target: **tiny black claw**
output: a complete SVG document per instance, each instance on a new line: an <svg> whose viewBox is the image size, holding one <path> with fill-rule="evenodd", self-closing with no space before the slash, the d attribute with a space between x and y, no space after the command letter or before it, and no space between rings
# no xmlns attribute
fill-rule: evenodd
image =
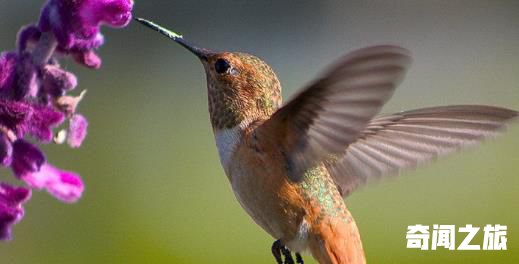
<svg viewBox="0 0 519 264"><path fill-rule="evenodd" d="M304 261L302 257L299 253L296 252L295 254L296 258L296 263L299 264L304 264Z"/></svg>
<svg viewBox="0 0 519 264"><path fill-rule="evenodd" d="M281 250L284 246L282 244L280 240L278 240L274 242L271 249L272 251L272 253L276 260L277 264L283 264L283 263L281 255Z"/></svg>
<svg viewBox="0 0 519 264"><path fill-rule="evenodd" d="M291 252L287 247L283 246L281 249L281 251L285 257L285 261L284 264L295 264L294 260L293 260Z"/></svg>
<svg viewBox="0 0 519 264"><path fill-rule="evenodd" d="M274 257L277 263L278 264L297 264L304 264L303 260L300 254L296 252L296 261L295 263L291 253L291 252L286 246L285 247L281 241L282 240L276 240L272 245L271 250ZM285 260L283 261L282 255L284 256Z"/></svg>

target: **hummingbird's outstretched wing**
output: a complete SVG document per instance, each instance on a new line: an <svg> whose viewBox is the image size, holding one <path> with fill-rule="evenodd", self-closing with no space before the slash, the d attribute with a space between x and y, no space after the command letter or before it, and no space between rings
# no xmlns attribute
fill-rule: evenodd
<svg viewBox="0 0 519 264"><path fill-rule="evenodd" d="M395 88L401 81L411 61L409 52L405 49L395 46L386 45L364 48L350 53L340 59L322 75L294 98L273 114L271 118L257 129L268 134L279 136L279 141L286 159L287 172L291 180L299 181L306 170L331 156L343 153L347 146L355 141L371 120L380 110L384 104L391 96Z"/></svg>
<svg viewBox="0 0 519 264"><path fill-rule="evenodd" d="M519 116L518 112L502 108L476 105L458 105L452 106L434 107L407 111L379 117L371 121L355 142L350 144L342 157L326 165L344 197L348 195L358 186L364 183L369 179L389 175L396 175L401 169L411 168L440 156L453 152L467 146L473 145L487 138L496 136L502 131L506 123Z"/></svg>

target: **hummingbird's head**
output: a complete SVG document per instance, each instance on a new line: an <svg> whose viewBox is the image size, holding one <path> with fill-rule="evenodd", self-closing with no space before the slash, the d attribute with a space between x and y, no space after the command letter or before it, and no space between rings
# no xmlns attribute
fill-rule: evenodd
<svg viewBox="0 0 519 264"><path fill-rule="evenodd" d="M206 58L201 58L206 74L209 99L209 107L212 125L214 129L223 128L231 128L243 122L250 122L255 120L269 117L281 105L281 87L276 75L270 66L257 57L245 53L233 52L224 52L220 53L208 53Z"/></svg>
<svg viewBox="0 0 519 264"><path fill-rule="evenodd" d="M202 63L206 73L209 102L209 108L211 121L214 130L232 128L238 125L269 117L281 105L281 86L275 73L269 65L257 57L245 53L235 52L215 52L207 49L199 48L187 42L179 35L144 19L139 18L136 20L165 35L190 51L199 58Z"/></svg>

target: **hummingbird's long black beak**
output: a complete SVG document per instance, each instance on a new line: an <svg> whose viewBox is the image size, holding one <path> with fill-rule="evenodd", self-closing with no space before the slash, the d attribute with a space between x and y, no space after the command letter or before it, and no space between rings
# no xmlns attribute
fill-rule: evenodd
<svg viewBox="0 0 519 264"><path fill-rule="evenodd" d="M178 34L159 25L153 22L146 19L140 18L135 18L135 20L147 27L148 27L160 33L179 44L190 51L202 60L207 61L207 56L210 52L208 49L200 48L193 45L183 39L183 36Z"/></svg>

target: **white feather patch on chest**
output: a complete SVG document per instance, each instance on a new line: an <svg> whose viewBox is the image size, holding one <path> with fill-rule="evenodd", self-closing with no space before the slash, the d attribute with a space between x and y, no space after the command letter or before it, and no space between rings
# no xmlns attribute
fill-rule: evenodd
<svg viewBox="0 0 519 264"><path fill-rule="evenodd" d="M250 120L243 120L241 123L232 128L228 129L221 129L214 131L215 139L219 154L221 163L225 171L227 172L233 155L241 139L242 131L250 125Z"/></svg>
<svg viewBox="0 0 519 264"><path fill-rule="evenodd" d="M240 140L241 131L243 131L239 125L229 129L223 129L215 131L215 139L218 150L221 163L225 171L227 172L231 161L232 156Z"/></svg>

